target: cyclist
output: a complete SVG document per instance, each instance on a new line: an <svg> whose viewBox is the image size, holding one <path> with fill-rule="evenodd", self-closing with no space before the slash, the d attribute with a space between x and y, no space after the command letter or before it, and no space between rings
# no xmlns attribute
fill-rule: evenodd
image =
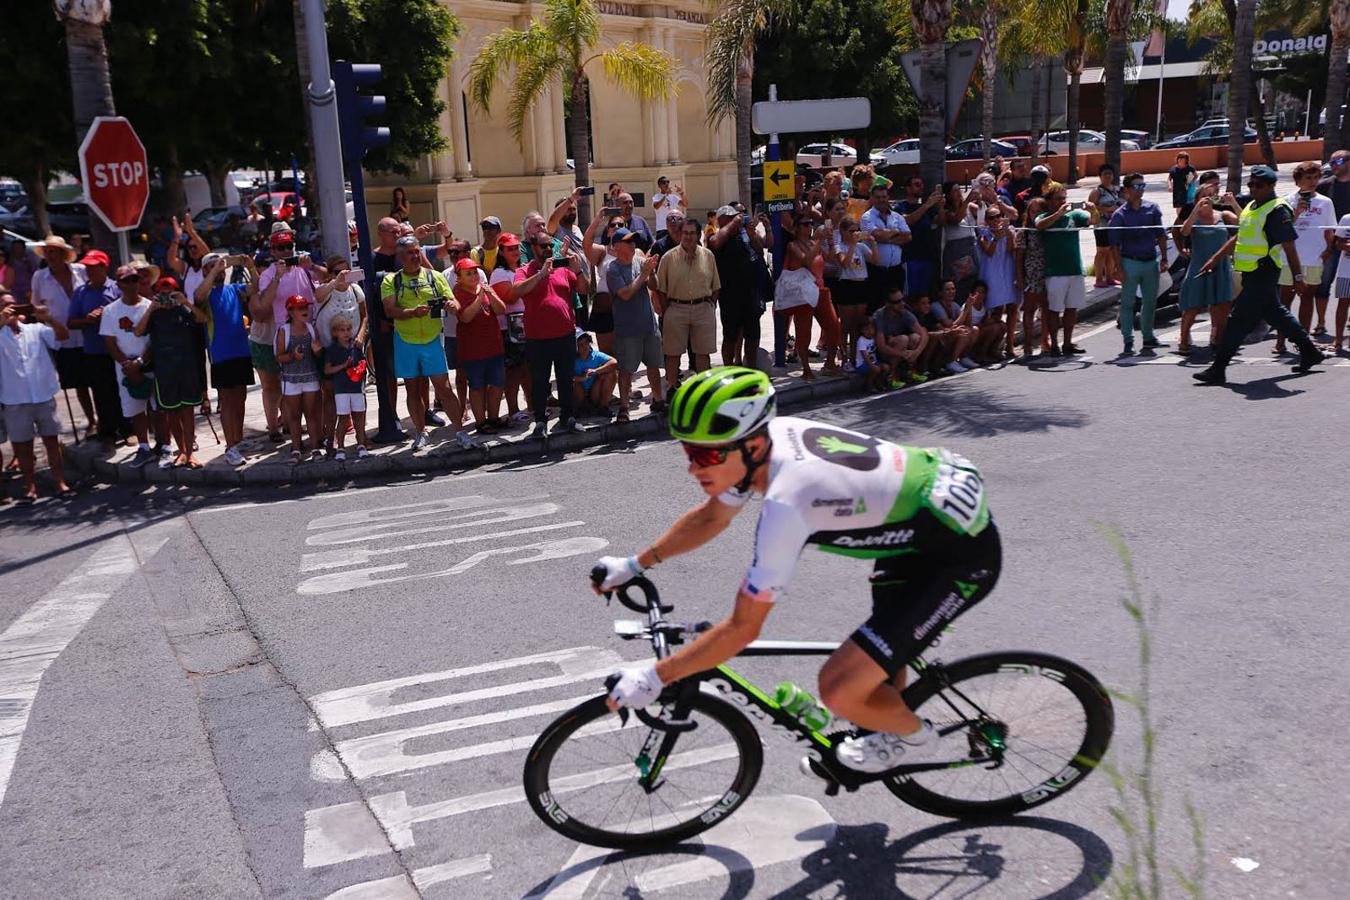
<svg viewBox="0 0 1350 900"><path fill-rule="evenodd" d="M692 475L708 498L635 556L600 558L607 575L596 590L611 590L677 554L689 552L717 538L753 494L763 497L752 564L739 589L732 614L676 653L653 664L621 669L609 696L610 708L641 708L653 702L665 685L728 661L756 638L773 604L791 581L801 549L810 542L825 551L875 561L871 581L873 613L829 658L819 673L819 698L830 709L869 733L836 744L840 762L866 774L947 757L930 722L918 718L901 699L906 664L931 644L943 627L985 597L997 581L1001 560L1000 538L989 515L982 478L971 462L946 450L903 446L804 418L777 417L773 385L762 371L721 366L695 375L676 390L669 408L670 433L682 442Z"/></svg>

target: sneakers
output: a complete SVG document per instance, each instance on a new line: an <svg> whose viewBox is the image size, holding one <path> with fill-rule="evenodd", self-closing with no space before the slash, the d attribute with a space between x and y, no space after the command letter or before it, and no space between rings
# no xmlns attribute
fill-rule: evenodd
<svg viewBox="0 0 1350 900"><path fill-rule="evenodd" d="M342 449L336 449L333 453L333 459L336 461L342 462L346 460L346 452Z"/></svg>
<svg viewBox="0 0 1350 900"><path fill-rule="evenodd" d="M855 369L854 364L850 361L845 361L842 365L843 372L847 374L855 374Z"/></svg>
<svg viewBox="0 0 1350 900"><path fill-rule="evenodd" d="M521 409L514 413L510 416L508 421L513 424L527 423L533 420L532 414L526 410Z"/></svg>
<svg viewBox="0 0 1350 900"><path fill-rule="evenodd" d="M426 431L419 431L414 436L411 447L411 450L415 452L426 448L429 444L429 436Z"/></svg>
<svg viewBox="0 0 1350 900"><path fill-rule="evenodd" d="M324 458L324 451L318 448L314 448L307 459L311 462L321 462Z"/></svg>
<svg viewBox="0 0 1350 900"><path fill-rule="evenodd" d="M1142 347L1145 349L1157 349L1168 346L1166 343L1153 339L1145 339L1142 343Z"/></svg>
<svg viewBox="0 0 1350 900"><path fill-rule="evenodd" d="M574 418L569 418L563 422L554 426L551 433L554 434L574 434L581 433L582 429L578 424Z"/></svg>
<svg viewBox="0 0 1350 900"><path fill-rule="evenodd" d="M929 379L928 376L912 372L905 375L905 377L910 385L925 383Z"/></svg>
<svg viewBox="0 0 1350 900"><path fill-rule="evenodd" d="M547 430L546 423L542 422L538 422L529 435L530 439L545 440L547 436Z"/></svg>
<svg viewBox="0 0 1350 900"><path fill-rule="evenodd" d="M425 420L428 427L441 427L447 425L448 421L443 412L435 409L426 411Z"/></svg>
<svg viewBox="0 0 1350 900"><path fill-rule="evenodd" d="M978 368L980 364L969 356L963 356L958 360L967 370Z"/></svg>
<svg viewBox="0 0 1350 900"><path fill-rule="evenodd" d="M952 758L952 750L945 751L932 724L926 720L919 731L905 738L895 734L879 732L845 739L837 748L837 757L842 764L853 770L870 774L880 773L901 765L936 762Z"/></svg>
<svg viewBox="0 0 1350 900"><path fill-rule="evenodd" d="M155 453L145 446L139 446L129 464L134 468L142 468L155 458Z"/></svg>
<svg viewBox="0 0 1350 900"><path fill-rule="evenodd" d="M364 446L358 446L357 451L357 459L363 459L368 458L370 454L369 450Z"/></svg>
<svg viewBox="0 0 1350 900"><path fill-rule="evenodd" d="M165 470L172 469L174 464L174 458L172 454L160 454L157 464L158 468Z"/></svg>
<svg viewBox="0 0 1350 900"><path fill-rule="evenodd" d="M228 464L235 467L241 466L246 463L246 459L236 446L230 446L224 452L223 457Z"/></svg>
<svg viewBox="0 0 1350 900"><path fill-rule="evenodd" d="M1062 348L1063 355L1067 356L1074 355L1085 354L1086 350L1078 345L1073 343L1065 343Z"/></svg>
<svg viewBox="0 0 1350 900"><path fill-rule="evenodd" d="M944 371L951 374L961 374L967 371L967 368L960 362L953 361L946 364L943 368Z"/></svg>
<svg viewBox="0 0 1350 900"><path fill-rule="evenodd" d="M461 448L467 450L478 448L479 444L465 430L461 429L455 433L455 439Z"/></svg>

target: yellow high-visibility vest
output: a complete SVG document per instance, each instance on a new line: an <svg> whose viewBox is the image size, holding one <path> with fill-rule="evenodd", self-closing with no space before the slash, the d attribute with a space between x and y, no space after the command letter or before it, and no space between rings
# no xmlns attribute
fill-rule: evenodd
<svg viewBox="0 0 1350 900"><path fill-rule="evenodd" d="M1283 249L1280 245L1271 246L1267 240L1264 229L1267 217L1278 205L1288 208L1288 204L1283 198L1275 198L1258 207L1255 200L1240 212L1237 240L1234 251L1234 267L1237 271L1246 272L1255 271L1261 259L1270 257L1281 270L1286 264Z"/></svg>

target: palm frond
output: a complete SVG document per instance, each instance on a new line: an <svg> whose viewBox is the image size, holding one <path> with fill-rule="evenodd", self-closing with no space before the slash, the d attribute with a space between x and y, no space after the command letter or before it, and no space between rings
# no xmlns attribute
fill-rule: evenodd
<svg viewBox="0 0 1350 900"><path fill-rule="evenodd" d="M705 53L704 64L707 82L707 122L712 126L735 114L735 98L737 74L747 56L752 55L758 38L773 28L790 24L798 15L797 0L710 0L707 5L714 17L705 30Z"/></svg>
<svg viewBox="0 0 1350 900"><path fill-rule="evenodd" d="M545 26L555 42L568 48L573 58L580 58L584 52L596 46L600 40L601 32L600 12L594 0L545 0Z"/></svg>
<svg viewBox="0 0 1350 900"><path fill-rule="evenodd" d="M622 42L598 57L608 80L639 99L651 100L668 98L675 90L674 80L679 65L671 54L642 43Z"/></svg>
<svg viewBox="0 0 1350 900"><path fill-rule="evenodd" d="M530 110L553 80L560 77L567 82L568 60L559 51L558 46L550 44L550 52L533 55L517 64L506 109L507 124L518 145L523 149L525 124Z"/></svg>
<svg viewBox="0 0 1350 900"><path fill-rule="evenodd" d="M524 30L506 28L488 37L474 58L470 65L469 101L485 113L489 108L493 91L508 70L520 68L533 58L556 54L556 46L548 32L537 22L532 22L529 28Z"/></svg>

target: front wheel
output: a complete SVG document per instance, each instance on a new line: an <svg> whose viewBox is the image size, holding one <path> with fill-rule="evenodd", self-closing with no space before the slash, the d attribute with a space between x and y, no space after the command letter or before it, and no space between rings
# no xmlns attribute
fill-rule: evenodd
<svg viewBox="0 0 1350 900"><path fill-rule="evenodd" d="M886 779L886 786L905 803L937 815L961 818L1015 814L1052 800L1079 784L1104 756L1113 732L1114 712L1110 698L1096 678L1077 664L1043 653L1013 651L974 656L943 667L940 678L931 670L904 691L905 702L921 717L930 719L946 741L968 750L968 758L983 762Z"/></svg>
<svg viewBox="0 0 1350 900"><path fill-rule="evenodd" d="M546 825L576 842L618 849L643 849L676 843L708 829L737 808L754 788L762 768L762 749L758 734L746 717L727 702L700 692L691 692L681 716L675 712L680 703L654 704L646 711L664 721L675 721L683 730L657 730L629 715L626 724L606 708L604 696L593 698L566 712L545 729L530 750L524 768L524 788L529 805Z"/></svg>

